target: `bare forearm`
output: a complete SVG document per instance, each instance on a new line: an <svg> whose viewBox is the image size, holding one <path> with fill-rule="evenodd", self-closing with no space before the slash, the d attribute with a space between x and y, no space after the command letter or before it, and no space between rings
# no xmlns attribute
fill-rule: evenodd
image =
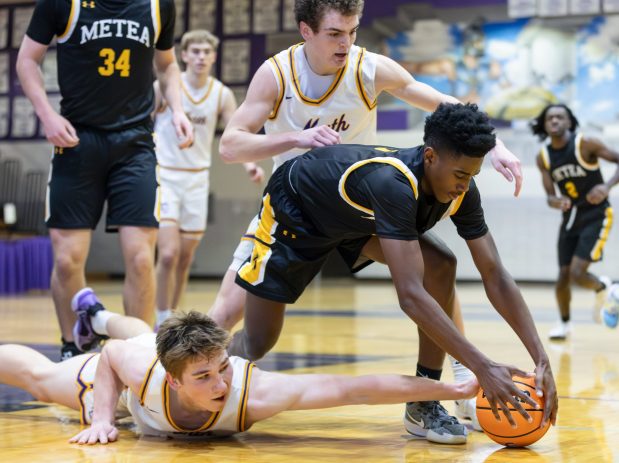
<svg viewBox="0 0 619 463"><path fill-rule="evenodd" d="M474 372L489 360L459 332L454 324L433 298L424 291L416 291L413 299L401 301L402 310L439 346Z"/></svg>
<svg viewBox="0 0 619 463"><path fill-rule="evenodd" d="M287 409L310 409L363 404L369 405L402 403L410 401L449 400L467 397L472 395L475 389L469 384L449 384L425 378L394 374L357 376L331 375L295 375L291 380L301 384L304 391L294 403L290 405Z"/></svg>
<svg viewBox="0 0 619 463"><path fill-rule="evenodd" d="M92 422L106 422L113 424L115 420L115 413L120 395L124 387L118 376L114 371L110 363L108 352L104 349L97 366L97 370L95 375L94 398L94 408Z"/></svg>
<svg viewBox="0 0 619 463"><path fill-rule="evenodd" d="M535 327L532 317L520 292L513 279L509 276L505 270L495 271L489 278L484 279L484 286L489 300L499 313L507 322L521 340L536 364L547 357Z"/></svg>
<svg viewBox="0 0 619 463"><path fill-rule="evenodd" d="M44 86L43 76L39 64L35 61L30 59L18 60L16 69L22 88L25 94L31 102L39 118L44 119L50 112L54 112L54 110L49 102Z"/></svg>
<svg viewBox="0 0 619 463"><path fill-rule="evenodd" d="M274 134L256 134L238 129L231 129L224 132L221 139L219 148L222 159L227 163L241 163L258 161L271 158L277 155L297 147L297 132L290 132Z"/></svg>
<svg viewBox="0 0 619 463"><path fill-rule="evenodd" d="M429 379L405 375L368 375L350 379L350 388L347 399L350 404L380 404L401 403L413 401L448 400L460 399L466 395L462 385L445 383Z"/></svg>
<svg viewBox="0 0 619 463"><path fill-rule="evenodd" d="M167 105L175 112L182 112L182 109L180 93L180 69L175 61L167 65L164 70L157 72L161 90Z"/></svg>

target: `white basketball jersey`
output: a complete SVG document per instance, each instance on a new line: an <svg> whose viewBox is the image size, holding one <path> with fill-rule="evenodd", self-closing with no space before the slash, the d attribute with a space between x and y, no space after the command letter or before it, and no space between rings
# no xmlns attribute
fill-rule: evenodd
<svg viewBox="0 0 619 463"><path fill-rule="evenodd" d="M200 437L212 435L228 435L247 430L245 425L251 375L254 364L242 358L230 356L230 364L233 369L232 382L229 394L223 409L219 412L213 414L210 419L199 428L191 430L182 428L174 422L169 409L169 397L170 389L165 377L166 372L158 359L154 360L145 377L139 395L134 394L130 389L127 394L127 406L137 426L140 433L147 435L174 437L184 436L195 437Z"/></svg>
<svg viewBox="0 0 619 463"><path fill-rule="evenodd" d="M264 126L266 134L305 130L325 123L340 133L343 143L376 144L376 99L374 83L376 66L376 55L354 45L350 49L346 64L334 77L330 85L322 94L312 95L312 90L320 87L322 78L312 71L305 57L303 44L297 44L267 60L276 78L279 92L275 107ZM273 157L275 169L288 160L304 153L307 149L296 148Z"/></svg>
<svg viewBox="0 0 619 463"><path fill-rule="evenodd" d="M206 86L198 90L193 89L187 84L185 72L181 76L181 99L183 109L193 126L194 130L194 144L190 147L182 150L178 146L178 141L172 121L172 112L169 106L161 113L157 114L155 122L156 152L159 165L165 168L175 168L185 170L202 170L210 167L211 161L212 144L222 102L222 95L224 91L230 91L217 79L209 77Z"/></svg>

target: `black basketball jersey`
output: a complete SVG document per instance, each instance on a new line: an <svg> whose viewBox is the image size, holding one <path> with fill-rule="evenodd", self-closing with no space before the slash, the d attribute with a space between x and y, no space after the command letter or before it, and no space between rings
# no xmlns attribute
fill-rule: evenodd
<svg viewBox="0 0 619 463"><path fill-rule="evenodd" d="M74 124L109 130L117 130L135 125L148 119L154 107L153 78L153 60L155 48L165 50L172 48L175 13L173 0L38 0L27 33L30 38L42 44L48 44L57 36L57 58L59 86L62 97L61 114Z"/></svg>
<svg viewBox="0 0 619 463"><path fill-rule="evenodd" d="M478 191L473 180L468 191L453 202L439 203L435 197L424 193L420 183L424 175L423 146L409 149L402 149L361 145L334 145L315 149L285 163L286 175L303 216L313 224L315 228L328 237L351 239L371 235L393 239L414 240L442 219L450 216L463 239L473 239L483 236L487 231Z"/></svg>
<svg viewBox="0 0 619 463"><path fill-rule="evenodd" d="M549 143L541 149L541 155L544 167L549 171L554 183L558 185L562 195L571 198L573 204L582 210L595 207L606 207L610 204L605 200L601 205L593 205L586 201L586 195L595 185L603 183L603 179L598 162L588 163L582 158L580 147L582 139L582 134L572 134L568 142L563 148L555 149Z"/></svg>

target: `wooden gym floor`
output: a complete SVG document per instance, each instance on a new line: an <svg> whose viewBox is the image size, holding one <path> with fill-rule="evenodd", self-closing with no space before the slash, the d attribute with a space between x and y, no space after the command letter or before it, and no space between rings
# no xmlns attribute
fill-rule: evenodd
<svg viewBox="0 0 619 463"><path fill-rule="evenodd" d="M619 462L619 330L612 331L592 323L589 308L593 298L592 294L576 290L573 300L574 334L570 342L548 343L547 332L557 319L552 286L538 285L522 287L550 356L560 395L560 411L557 425L541 440L527 449L504 449L481 433L471 432L466 446L441 446L408 436L402 425L403 406L364 406L287 413L256 425L248 432L233 438L198 442L188 442L136 437L128 423L121 426L120 440L114 444L90 447L67 444L67 439L79 431L78 414L69 410L39 403L15 389L0 386L0 462L175 462L186 461L223 463L236 461L271 462L339 461L352 458L364 462L596 462ZM325 280L312 285L299 302L290 308L282 336L273 353L258 364L263 368L292 372L325 372L349 374L384 373L410 373L414 371L417 349L416 327L398 310L396 294L389 283ZM57 359L59 334L49 293L0 299L0 343L27 343ZM489 305L479 284L462 284L459 289L469 339L495 360L532 369L532 362L515 336ZM217 282L190 282L183 307L206 311L215 296ZM94 282L94 286L106 306L113 310L120 307L120 282ZM446 365L444 379L451 380L450 366ZM453 413L453 403L444 404Z"/></svg>

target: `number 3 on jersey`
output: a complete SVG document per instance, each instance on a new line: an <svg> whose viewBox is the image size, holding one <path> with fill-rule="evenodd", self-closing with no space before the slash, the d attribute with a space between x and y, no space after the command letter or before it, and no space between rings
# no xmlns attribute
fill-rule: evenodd
<svg viewBox="0 0 619 463"><path fill-rule="evenodd" d="M124 49L117 58L114 50L110 48L102 48L99 53L100 57L104 58L103 65L98 67L99 74L107 77L112 75L115 71L119 71L120 77L128 77L130 69L130 49Z"/></svg>
<svg viewBox="0 0 619 463"><path fill-rule="evenodd" d="M570 181L565 184L565 189L568 195L573 199L575 199L579 197L579 195L575 185L573 182Z"/></svg>

